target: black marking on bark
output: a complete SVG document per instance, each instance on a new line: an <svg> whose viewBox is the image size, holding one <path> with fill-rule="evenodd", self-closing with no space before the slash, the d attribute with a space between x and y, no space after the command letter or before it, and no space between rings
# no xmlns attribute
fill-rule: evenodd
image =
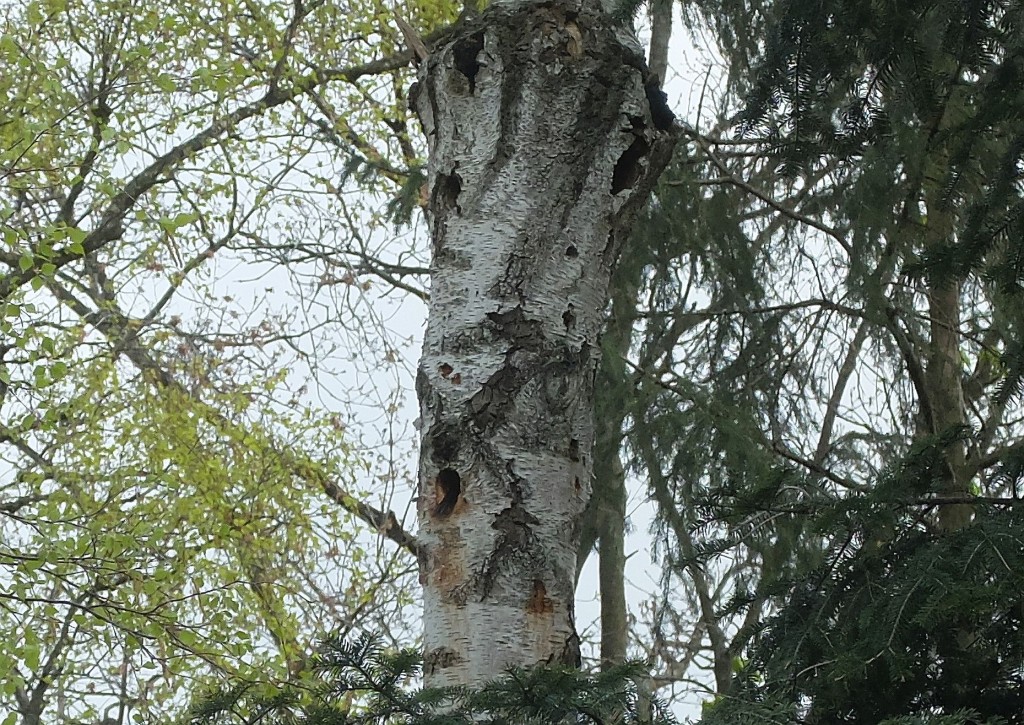
<svg viewBox="0 0 1024 725"><path fill-rule="evenodd" d="M523 505L523 489L524 480L514 473L511 460L506 466L509 477L510 505L497 514L491 525L498 533L494 546L478 578L478 590L482 601L486 600L500 571L506 570L516 562L529 564L534 567L538 562L536 552L531 551L534 538L532 528L540 523L539 519L529 513Z"/></svg>
<svg viewBox="0 0 1024 725"><path fill-rule="evenodd" d="M670 130L675 122L675 116L668 104L668 96L660 87L657 76L652 76L645 86L645 93L649 104L652 119L655 129L662 131Z"/></svg>
<svg viewBox="0 0 1024 725"><path fill-rule="evenodd" d="M506 365L495 372L490 377L472 397L469 402L469 411L475 425L481 430L488 430L504 420L513 402L514 397L521 386L517 369L506 362Z"/></svg>
<svg viewBox="0 0 1024 725"><path fill-rule="evenodd" d="M477 429L485 431L504 421L522 386L539 372L546 369L552 358L552 346L548 343L541 321L528 318L521 306L506 311L488 313L487 318L493 325L492 334L511 343L503 366L493 373L469 401L469 412ZM555 355L555 359L561 364L560 356Z"/></svg>
<svg viewBox="0 0 1024 725"><path fill-rule="evenodd" d="M429 377L423 369L417 369L415 388L418 398L422 406L432 411L430 420L439 421L443 419L445 407L443 398L435 391ZM436 421L431 427L430 438L436 437L443 426Z"/></svg>
<svg viewBox="0 0 1024 725"><path fill-rule="evenodd" d="M565 256L572 258L576 258L580 255L578 249L575 245L569 244L565 251Z"/></svg>
<svg viewBox="0 0 1024 725"><path fill-rule="evenodd" d="M453 512L461 494L461 477L457 471L451 468L444 468L438 473L437 480L438 496L439 500L436 504L433 512L435 517L447 517Z"/></svg>
<svg viewBox="0 0 1024 725"><path fill-rule="evenodd" d="M415 384L415 389L418 399L422 401L429 400L429 396L432 391L428 375L421 369L417 369Z"/></svg>
<svg viewBox="0 0 1024 725"><path fill-rule="evenodd" d="M520 234L515 243L514 251L508 255L503 276L488 290L489 296L498 299L506 299L514 294L519 301L520 305L526 301L527 296L525 292L528 277L535 271L534 261L536 254L535 245L526 234Z"/></svg>
<svg viewBox="0 0 1024 725"><path fill-rule="evenodd" d="M495 326L498 337L514 343L518 349L537 350L544 346L545 338L541 321L527 318L525 312L522 307L518 305L514 308L503 312L495 312L487 313L487 317Z"/></svg>
<svg viewBox="0 0 1024 725"><path fill-rule="evenodd" d="M424 658L424 673L429 676L434 674L437 670L453 666L462 661L462 657L454 650L444 647L439 647L427 653Z"/></svg>
<svg viewBox="0 0 1024 725"><path fill-rule="evenodd" d="M523 552L527 550L532 539L532 526L538 524L539 520L528 512L520 505L513 505L500 512L490 526L501 533L495 551L497 552L503 549Z"/></svg>
<svg viewBox="0 0 1024 725"><path fill-rule="evenodd" d="M583 388L589 381L580 379L580 369L585 377L592 366L588 347L584 344L580 350L573 350L570 345L563 345L556 349L547 350L537 361L538 368L530 377L542 383L543 399L550 413L544 420L557 422L567 409L576 406ZM546 434L544 427L538 423L535 430L543 438Z"/></svg>
<svg viewBox="0 0 1024 725"><path fill-rule="evenodd" d="M462 178L454 171L450 174L439 174L435 182L434 189L431 195L431 205L433 213L439 224L441 219L449 209L454 209L459 215L462 211L457 202L462 189Z"/></svg>
<svg viewBox="0 0 1024 725"><path fill-rule="evenodd" d="M579 441L573 437L569 442L568 452L568 456L571 461L576 462L580 462L580 452Z"/></svg>
<svg viewBox="0 0 1024 725"><path fill-rule="evenodd" d="M499 113L500 134L493 161L488 167L482 182L484 186L490 186L498 175L515 155L520 112L518 105L521 101L521 90L524 83L525 73L506 72L501 74L500 80L501 86L501 103ZM507 60L504 67L525 67L516 65L509 66Z"/></svg>
<svg viewBox="0 0 1024 725"><path fill-rule="evenodd" d="M470 95L475 92L475 79L480 67L478 56L484 46L484 33L482 30L460 39L453 45L452 53L455 69L467 78Z"/></svg>
<svg viewBox="0 0 1024 725"><path fill-rule="evenodd" d="M418 575L418 579L421 586L427 584L427 574L429 570L429 562L428 547L422 544L418 549L417 553Z"/></svg>
<svg viewBox="0 0 1024 725"><path fill-rule="evenodd" d="M407 99L407 106L410 111L418 114L418 104L421 88L418 82L413 82L408 90Z"/></svg>
<svg viewBox="0 0 1024 725"><path fill-rule="evenodd" d="M511 499L512 507L516 508L521 506L524 500L523 489L524 479L519 476L515 471L514 461L508 459L505 463L505 474L508 479L508 488Z"/></svg>
<svg viewBox="0 0 1024 725"><path fill-rule="evenodd" d="M440 467L449 467L458 456L461 445L461 438L456 423L437 421L431 427L426 436L425 444L429 447L432 461Z"/></svg>

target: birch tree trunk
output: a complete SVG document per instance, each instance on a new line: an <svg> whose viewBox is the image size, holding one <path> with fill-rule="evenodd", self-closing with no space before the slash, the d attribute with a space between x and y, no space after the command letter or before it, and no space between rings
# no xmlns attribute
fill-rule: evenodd
<svg viewBox="0 0 1024 725"><path fill-rule="evenodd" d="M579 662L579 641L574 628L573 587L579 520L590 491L594 385L602 309L606 306L610 273L635 211L643 204L672 150L671 117L658 90L646 87L647 71L635 40L593 0L495 4L477 19L467 21L426 60L412 95L429 147L429 218L433 249L431 303L417 380L422 434L419 475L420 576L424 591L425 677L427 686L476 685L500 675L507 666Z"/></svg>

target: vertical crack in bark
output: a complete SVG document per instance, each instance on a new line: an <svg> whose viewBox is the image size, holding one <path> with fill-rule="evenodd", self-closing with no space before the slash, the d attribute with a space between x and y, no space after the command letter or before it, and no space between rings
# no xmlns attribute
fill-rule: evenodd
<svg viewBox="0 0 1024 725"><path fill-rule="evenodd" d="M560 653L548 659L547 664L558 664L577 669L581 667L582 663L581 650L580 646L581 642L577 633L574 631L565 639Z"/></svg>
<svg viewBox="0 0 1024 725"><path fill-rule="evenodd" d="M453 170L451 174L440 174L435 183L430 202L431 210L438 223L442 223L452 210L461 215L462 211L458 204L458 198L462 188L462 178Z"/></svg>

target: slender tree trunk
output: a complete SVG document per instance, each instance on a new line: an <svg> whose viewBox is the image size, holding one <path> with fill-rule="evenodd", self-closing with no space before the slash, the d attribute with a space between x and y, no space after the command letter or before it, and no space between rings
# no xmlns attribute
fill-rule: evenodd
<svg viewBox="0 0 1024 725"><path fill-rule="evenodd" d="M478 684L498 676L507 666L579 662L578 638L574 630L573 589L579 519L590 492L594 380L598 359L598 339L611 271L633 214L644 202L671 152L672 134L657 128L671 122L656 93L653 118L644 63L623 29L595 2L557 2L497 4L463 26L425 62L413 97L429 146L429 218L433 247L431 304L417 381L422 427L419 511L421 580L424 590L425 679L428 685Z"/></svg>
<svg viewBox="0 0 1024 725"><path fill-rule="evenodd" d="M594 450L595 471L593 496L587 511L592 520L584 525L596 529L598 540L599 570L598 574L601 608L600 660L603 668L624 662L628 644L628 613L625 595L625 548L626 502L625 473L620 453L623 441L623 425L635 391L624 361L629 352L636 313L636 301L641 282L643 265L632 259L617 270L612 282L610 315L602 339L603 358L597 378L599 386L595 403L596 418L596 438Z"/></svg>
<svg viewBox="0 0 1024 725"><path fill-rule="evenodd" d="M965 425L965 419L959 325L959 284L953 281L931 285L928 291L930 330L930 345L926 375L929 390L934 432L941 434ZM965 448L962 441L956 441L946 449L946 469L943 473L942 493L952 496L967 496L970 491L970 482L965 473ZM973 508L966 504L949 504L941 507L939 513L940 528L948 531L957 529L969 524L973 516Z"/></svg>
<svg viewBox="0 0 1024 725"><path fill-rule="evenodd" d="M607 512L598 545L599 563L599 582L601 602L600 622L601 626L600 657L602 669L625 662L628 644L628 612L625 594L625 506L626 502L625 477L618 450L615 450L612 470L606 474L609 478L611 498L606 502Z"/></svg>
<svg viewBox="0 0 1024 725"><path fill-rule="evenodd" d="M652 0L650 13L651 19L650 62L651 73L658 81L662 87L666 83L668 72L668 48L671 36L674 3L670 0Z"/></svg>
<svg viewBox="0 0 1024 725"><path fill-rule="evenodd" d="M628 643L628 612L625 595L625 558L626 496L625 475L620 452L623 440L622 428L628 406L623 398L632 383L622 361L629 354L636 311L637 293L642 282L645 254L619 270L613 279L612 304L609 322L603 336L604 359L598 377L599 385L596 406L595 477L592 497L584 516L576 573L577 581L594 544L598 543L601 620L600 650L602 668L621 663L626 659ZM654 0L651 11L652 32L649 51L650 67L649 84L663 85L667 75L673 6L671 0Z"/></svg>
<svg viewBox="0 0 1024 725"><path fill-rule="evenodd" d="M929 281L927 292L929 324L929 342L925 372L932 433L940 435L946 434L966 426L963 364L961 359L960 304L960 279L937 279ZM927 179L925 185L927 212L925 231L925 248L937 248L948 243L953 236L955 226L953 217L945 205L942 190L936 182ZM969 494L971 481L965 469L966 449L963 441L957 440L946 448L946 463L939 492L950 496L965 496ZM970 524L974 508L966 504L950 504L939 507L939 528L949 532ZM944 163L949 155L943 152L939 157Z"/></svg>

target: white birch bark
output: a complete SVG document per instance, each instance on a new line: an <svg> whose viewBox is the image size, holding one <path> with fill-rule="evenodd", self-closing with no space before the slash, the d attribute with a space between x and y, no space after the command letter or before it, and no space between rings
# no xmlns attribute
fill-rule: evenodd
<svg viewBox="0 0 1024 725"><path fill-rule="evenodd" d="M600 326L608 292L609 276L633 214L643 204L672 150L671 120L661 96L646 88L647 70L628 34L592 0L498 4L464 25L427 59L412 97L429 145L429 218L433 247L431 303L417 382L422 426L419 509L420 575L424 590L425 673L428 686L473 685L495 678L509 665L579 664L579 642L574 627L573 587L579 518L590 492L594 374L598 363Z"/></svg>

